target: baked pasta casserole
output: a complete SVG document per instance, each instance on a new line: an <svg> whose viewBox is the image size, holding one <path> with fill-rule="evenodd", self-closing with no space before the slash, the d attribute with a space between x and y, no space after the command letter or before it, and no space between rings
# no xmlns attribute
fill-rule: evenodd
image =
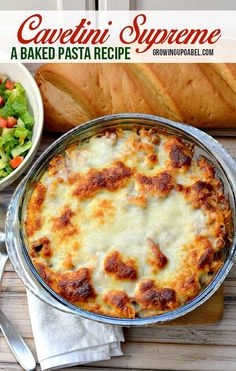
<svg viewBox="0 0 236 371"><path fill-rule="evenodd" d="M181 306L195 297L212 279L223 263L225 252L231 241L232 227L231 212L220 182L215 175L214 167L203 157L197 157L192 144L180 138L155 129L134 129L130 130L119 129L103 132L81 143L74 143L64 152L54 157L50 162L45 172L35 186L29 199L25 224L25 228L29 253L36 269L46 284L67 301L88 311L114 317L133 318L157 315Z"/></svg>

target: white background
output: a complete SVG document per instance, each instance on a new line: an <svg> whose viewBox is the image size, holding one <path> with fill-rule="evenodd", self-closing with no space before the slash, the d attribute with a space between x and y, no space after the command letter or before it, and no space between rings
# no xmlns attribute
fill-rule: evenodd
<svg viewBox="0 0 236 371"><path fill-rule="evenodd" d="M236 0L98 0L97 2L100 10L129 10L190 10L236 10ZM95 0L6 0L8 1L0 0L0 10L28 10L32 9L51 10L61 9L72 10L95 10L96 4Z"/></svg>

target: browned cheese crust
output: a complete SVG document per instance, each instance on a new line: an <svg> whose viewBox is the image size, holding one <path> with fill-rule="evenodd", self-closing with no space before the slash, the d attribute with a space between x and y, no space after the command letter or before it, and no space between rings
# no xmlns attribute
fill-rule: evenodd
<svg viewBox="0 0 236 371"><path fill-rule="evenodd" d="M115 317L132 318L156 315L175 309L191 300L205 287L209 284L218 270L222 267L225 255L232 239L232 217L228 202L223 192L222 185L216 176L214 167L203 157L198 157L192 144L178 137L152 129L123 130L119 129L102 133L81 144L76 143L50 161L48 168L36 185L29 200L25 225L28 242L28 250L35 267L47 285L67 301L92 312Z"/></svg>

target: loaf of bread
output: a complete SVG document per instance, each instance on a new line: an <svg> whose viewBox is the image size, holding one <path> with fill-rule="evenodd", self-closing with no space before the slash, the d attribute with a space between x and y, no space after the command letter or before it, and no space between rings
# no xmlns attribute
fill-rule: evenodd
<svg viewBox="0 0 236 371"><path fill-rule="evenodd" d="M126 112L146 113L161 116L172 120L186 123L202 128L236 128L236 64L98 64L46 64L39 68L36 74L36 80L38 84L43 98L45 113L45 125L48 130L59 132L64 132L84 122L97 117L110 114Z"/></svg>

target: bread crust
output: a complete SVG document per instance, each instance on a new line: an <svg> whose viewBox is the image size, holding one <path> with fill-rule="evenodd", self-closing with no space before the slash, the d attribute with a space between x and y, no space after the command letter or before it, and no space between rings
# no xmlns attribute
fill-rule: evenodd
<svg viewBox="0 0 236 371"><path fill-rule="evenodd" d="M201 128L236 128L236 64L230 64L130 64L67 64L55 63L42 65L38 70L35 77L41 92L44 104L46 129L56 132L63 132L94 118L105 115L125 112L154 114L169 119L186 123Z"/></svg>

